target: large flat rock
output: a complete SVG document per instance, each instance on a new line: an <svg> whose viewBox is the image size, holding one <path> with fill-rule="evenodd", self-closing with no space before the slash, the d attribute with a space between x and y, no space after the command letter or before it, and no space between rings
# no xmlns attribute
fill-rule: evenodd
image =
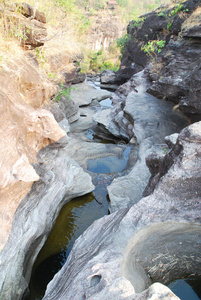
<svg viewBox="0 0 201 300"><path fill-rule="evenodd" d="M94 100L100 101L109 97L110 97L111 94L112 93L105 90L99 90L85 83L80 83L82 84L73 85L74 89L71 90L70 97L73 102L79 106L83 106L88 105Z"/></svg>

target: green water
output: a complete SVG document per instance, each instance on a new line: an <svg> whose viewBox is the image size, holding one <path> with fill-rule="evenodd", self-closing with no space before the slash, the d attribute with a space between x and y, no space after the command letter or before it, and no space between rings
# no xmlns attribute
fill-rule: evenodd
<svg viewBox="0 0 201 300"><path fill-rule="evenodd" d="M51 233L44 246L41 250L33 268L32 277L30 283L30 293L29 300L37 300L42 299L47 285L53 277L61 268L65 262L70 252L75 241L95 220L108 214L107 185L111 183L112 179L110 176L103 174L99 174L93 178L93 182L96 188L92 193L74 199L67 203L62 209Z"/></svg>

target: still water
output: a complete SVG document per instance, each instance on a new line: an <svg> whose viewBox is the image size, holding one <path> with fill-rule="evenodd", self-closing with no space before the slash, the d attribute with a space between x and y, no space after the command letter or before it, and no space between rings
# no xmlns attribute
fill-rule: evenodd
<svg viewBox="0 0 201 300"><path fill-rule="evenodd" d="M93 183L96 188L92 193L74 199L66 204L62 209L51 233L44 246L41 250L33 268L30 284L30 293L29 300L37 300L42 299L47 285L53 277L61 268L64 264L69 254L76 239L96 220L108 214L108 198L107 187L114 178L122 174L127 168L128 162L132 153L132 163L137 158L136 153L134 156L133 146L123 145L122 147L122 155L118 156L109 156L107 157L88 160L88 171L91 172Z"/></svg>
<svg viewBox="0 0 201 300"><path fill-rule="evenodd" d="M47 285L53 277L61 268L65 262L70 252L75 241L95 220L108 214L108 208L107 191L106 186L111 183L112 179L110 176L103 174L99 174L93 181L94 185L96 185L96 189L91 193L74 199L67 203L62 209L51 233L44 246L40 252L33 269L32 276L30 283L30 293L29 300L37 300L42 299Z"/></svg>
<svg viewBox="0 0 201 300"><path fill-rule="evenodd" d="M193 280L189 280L179 279L170 283L168 286L181 300L200 300L201 298L201 286L200 281Z"/></svg>

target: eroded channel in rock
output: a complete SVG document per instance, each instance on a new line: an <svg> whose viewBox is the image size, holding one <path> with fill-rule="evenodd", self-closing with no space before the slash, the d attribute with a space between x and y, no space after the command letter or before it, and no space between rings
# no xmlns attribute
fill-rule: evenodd
<svg viewBox="0 0 201 300"><path fill-rule="evenodd" d="M106 143L100 143L100 137L93 118L94 113L99 111L103 112L104 108L97 107L97 102L95 101L88 107L84 106L80 108L80 118L78 123L74 123L71 128L70 139L66 148L69 155L80 164L80 166L90 174L96 188L93 193L89 195L90 201L86 205L82 202L81 206L80 215L77 210L76 216L73 220L73 232L72 239L64 245L64 250L60 250L56 252L58 260L60 258L59 267L56 267L55 273L60 269L69 253L73 243L88 226L96 219L100 218L108 213L108 207L106 186L115 178L128 174L128 169L131 169L139 158L139 147L132 145L123 145L122 141L117 139L119 136L113 140L114 144L110 143L112 136L109 131L106 135ZM146 136L148 150L153 151L153 144L160 148L160 144L163 140L167 133L173 133L177 125L177 120L172 120L172 111L170 106L170 116L171 122L164 123L166 111L164 107L164 103L152 98L150 103L150 97L146 94L143 96L140 92L138 98L133 92L131 96L136 98L140 101L145 100L140 104L147 108L147 116L141 115L136 111L134 116L130 113L131 117L138 120L141 124L152 124L153 120L149 117L153 115L152 111L154 106L163 111L154 117L158 121L158 115L160 116L161 122L160 128L157 129L157 136L154 135L154 125L152 131L148 134L146 129L142 126L148 135ZM40 274L40 268L44 269L45 261L54 259L54 249L53 253L45 258L35 267L36 273ZM98 286L104 276L95 274L92 278L90 287ZM84 225L80 221L82 216L84 220L88 218L84 213L86 206L90 207L89 213L90 217L89 222ZM147 149L145 146L143 149L143 136L137 139L140 141L141 152ZM92 211L90 205L94 202L100 214L96 214L95 210L92 205ZM134 184L130 181L125 188L126 192ZM153 282L149 281L147 286L146 285L138 292L141 292ZM135 286L130 279L129 275L125 274L125 278L129 277L129 280L135 289ZM122 121L127 123L127 119L122 116ZM147 180L150 174L147 169ZM127 100L133 100L128 95ZM70 205L77 201L75 198ZM101 187L101 180L103 183L104 188ZM50 295L54 300L54 293ZM142 159L145 166L144 162L145 154ZM99 208L103 205L103 211ZM36 300L41 298L29 298ZM138 175L141 170L138 168ZM127 264L130 266L130 259ZM122 139L124 135L120 134ZM171 282L162 282L167 284ZM68 300L71 297L69 293ZM140 277L139 273L136 278ZM166 130L162 130L164 126ZM72 212L75 212L74 207ZM172 277L172 280L177 279ZM93 218L94 211L95 214Z"/></svg>
<svg viewBox="0 0 201 300"><path fill-rule="evenodd" d="M64 264L69 254L76 239L96 220L108 214L108 196L107 187L112 181L116 177L121 175L121 172L127 172L126 166L130 164L128 163L132 148L132 146L128 146L119 146L119 149L124 152L119 157L112 155L95 159L88 160L88 169L92 177L92 181L96 188L92 193L73 199L63 207L51 233L40 253L34 266L30 286L30 291L31 293L28 299L31 300L42 299L47 285L53 277L61 268Z"/></svg>
<svg viewBox="0 0 201 300"><path fill-rule="evenodd" d="M95 105L93 104L89 107L84 107L80 109L83 112L79 121L72 126L70 135L71 139L68 146L72 156L91 176L95 188L93 192L81 197L75 198L66 204L62 209L52 231L49 236L36 261L33 270L29 288L30 290L29 300L35 300L42 299L47 285L52 279L55 274L62 268L70 252L75 241L95 220L100 218L109 213L108 208L108 200L109 202L107 187L111 183L114 178L127 174L137 160L137 147L132 144L127 145L124 141L115 140L116 137L102 138L98 135L98 131L91 118L93 114L93 110L100 109L107 107L111 107L111 100L107 99L101 101ZM87 128L82 124L89 124L89 128Z"/></svg>

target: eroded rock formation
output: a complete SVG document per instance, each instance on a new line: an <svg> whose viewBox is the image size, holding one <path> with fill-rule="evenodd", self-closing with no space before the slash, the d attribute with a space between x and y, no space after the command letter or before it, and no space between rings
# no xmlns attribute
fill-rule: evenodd
<svg viewBox="0 0 201 300"><path fill-rule="evenodd" d="M161 285L183 276L187 278L200 278L200 265L201 261L200 252L201 231L200 220L200 198L201 194L200 185L200 161L201 121L184 129L180 134L175 145L164 158L163 162L166 166L166 171L150 196L143 198L129 209L119 210L94 222L76 242L70 255L65 265L48 286L44 299L95 299L150 299L154 295L161 299L168 297L172 299L178 299L168 288ZM171 152L175 153L173 161L169 160ZM158 281L163 284L151 284ZM179 144L180 151L177 150Z"/></svg>
<svg viewBox="0 0 201 300"><path fill-rule="evenodd" d="M7 66L6 70L2 71L0 75L1 85L1 119L0 117L2 135L1 144L1 223L1 250L6 243L12 224L14 214L21 200L29 191L33 182L39 180L39 177L31 164L37 161L36 156L38 151L42 148L53 142L58 140L64 136L65 132L59 127L52 114L40 107L55 91L55 87L46 81L44 77L26 61L20 59L14 61Z"/></svg>
<svg viewBox="0 0 201 300"><path fill-rule="evenodd" d="M145 68L150 61L146 54L140 48L150 40L164 40L166 43L156 62L153 54L153 63L148 66L148 71L152 84L147 91L158 98L173 101L193 121L200 121L200 91L201 87L200 78L200 8L201 1L191 0L183 3L181 8L177 10L175 7L168 9L161 9L142 17L141 23L137 24L132 20L127 29L129 39L121 63L121 68L117 73L117 79L127 80L135 73L139 71L139 68Z"/></svg>

